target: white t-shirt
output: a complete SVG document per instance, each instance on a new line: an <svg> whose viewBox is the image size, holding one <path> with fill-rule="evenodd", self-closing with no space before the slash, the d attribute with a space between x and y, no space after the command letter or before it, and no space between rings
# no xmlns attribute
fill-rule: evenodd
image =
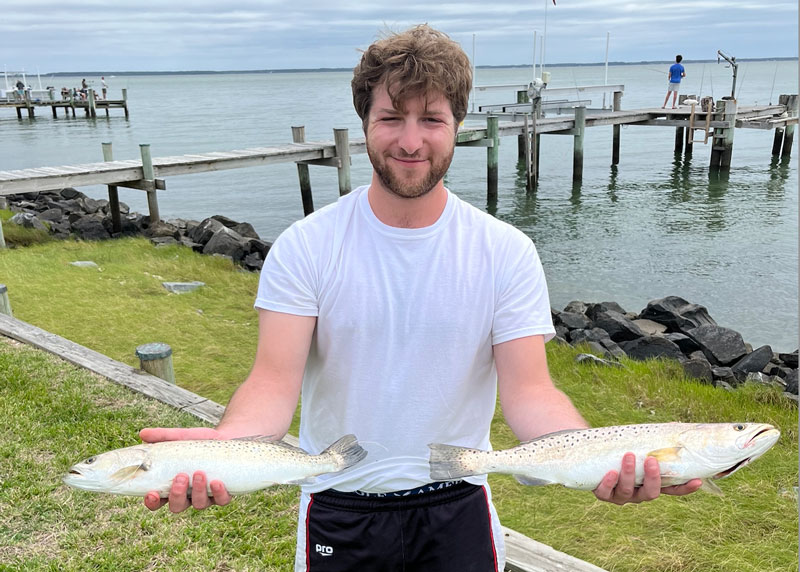
<svg viewBox="0 0 800 572"><path fill-rule="evenodd" d="M366 459L345 472L322 476L316 484L304 487L306 493L330 488L376 492L407 489L430 482L428 444L435 442L490 449L489 433L496 402L496 376L492 345L530 335L554 336L548 294L541 264L532 241L519 230L475 208L448 191L447 204L440 218L431 226L415 229L388 227L372 213L365 185L292 225L275 242L263 266L255 307L318 318L303 380L300 446L315 454L345 434L354 433L368 452ZM485 478L476 476L469 481L483 485Z"/></svg>

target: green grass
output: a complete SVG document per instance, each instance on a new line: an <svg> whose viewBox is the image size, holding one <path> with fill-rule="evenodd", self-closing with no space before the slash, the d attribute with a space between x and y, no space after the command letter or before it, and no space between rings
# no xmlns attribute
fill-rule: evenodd
<svg viewBox="0 0 800 572"><path fill-rule="evenodd" d="M40 244L56 240L46 231L27 229L15 224L6 222L15 214L10 211L0 209L0 222L6 243L9 248L29 246L35 244Z"/></svg>
<svg viewBox="0 0 800 572"><path fill-rule="evenodd" d="M237 498L229 507L176 516L163 511L149 513L138 499L111 497L66 489L59 477L73 463L93 453L135 443L140 427L199 425L197 420L37 352L0 342L0 501L0 569L55 570L97 569L228 570L290 569L293 556L297 489L284 487ZM627 362L624 370L574 363L575 349L547 344L552 377L593 425L671 421L708 422L758 421L776 424L784 432L778 444L751 466L718 483L725 493L721 498L701 492L684 498L664 498L643 505L619 507L596 501L592 494L558 487L523 487L505 475L490 477L502 523L540 541L612 571L659 572L797 571L797 407L773 389L751 385L730 393L685 379L675 364ZM154 248L141 238L96 243L60 242L0 252L0 283L7 284L14 316L137 367L134 349L140 344L157 340L171 344L178 384L223 404L250 369L257 333L254 300L258 275L241 272L225 260L197 255L181 247ZM172 295L161 286L161 281L202 280L208 286L190 294ZM492 430L496 449L516 444L498 411ZM71 267L73 260L95 260L100 269Z"/></svg>

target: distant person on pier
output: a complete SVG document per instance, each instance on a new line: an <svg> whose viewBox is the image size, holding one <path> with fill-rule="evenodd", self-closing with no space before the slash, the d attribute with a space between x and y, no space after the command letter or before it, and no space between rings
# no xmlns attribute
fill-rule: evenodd
<svg viewBox="0 0 800 572"><path fill-rule="evenodd" d="M105 81L104 77L101 77L102 93L102 98L103 100L107 99L107 91L108 87L106 82Z"/></svg>
<svg viewBox="0 0 800 572"><path fill-rule="evenodd" d="M15 85L17 92L17 94L20 99L24 99L25 85L21 80L18 80Z"/></svg>
<svg viewBox="0 0 800 572"><path fill-rule="evenodd" d="M85 79L82 79L80 92L81 96L81 100L82 98L84 100L88 98L88 85Z"/></svg>
<svg viewBox="0 0 800 572"><path fill-rule="evenodd" d="M672 109L677 109L676 104L680 83L683 77L685 77L685 69L681 63L682 59L682 55L677 55L675 62L669 69L668 76L669 80L668 89L662 109L666 108L671 93L673 97L672 105Z"/></svg>
<svg viewBox="0 0 800 572"><path fill-rule="evenodd" d="M278 237L264 262L255 303L259 316L259 333L253 369L232 397L217 428L144 428L139 435L148 442L182 439L227 439L258 435L281 437L288 431L301 396L300 445L315 453L346 433L355 433L370 454L351 470L302 485L294 572L405 570L447 572L504 570L504 537L485 476L431 483L428 443L444 441L488 450L498 393L506 422L520 440L526 441L550 432L589 426L567 396L555 386L548 372L545 343L555 335L543 268L532 240L514 227L473 206L446 187L443 179L451 166L459 125L466 115L472 80L472 64L460 46L443 33L424 25L379 40L365 50L351 81L354 106L362 122L368 156L373 168L370 182L292 225ZM699 480L662 490L658 460L650 457L639 470L644 484L635 487L636 460L633 454L620 455L618 470L610 471L593 493L598 499L618 504L651 500L662 494L688 494L703 484ZM172 513L230 503L225 484L200 471L175 476L167 499L151 490L143 501L152 511L168 504Z"/></svg>

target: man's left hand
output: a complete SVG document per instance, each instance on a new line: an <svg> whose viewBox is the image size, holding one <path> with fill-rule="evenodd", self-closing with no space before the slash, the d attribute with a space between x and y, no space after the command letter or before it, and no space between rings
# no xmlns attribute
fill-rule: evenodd
<svg viewBox="0 0 800 572"><path fill-rule="evenodd" d="M593 492L598 499L620 505L628 503L637 503L656 499L660 494L679 495L691 494L702 486L702 481L698 479L693 479L684 484L665 487L661 488L661 480L658 460L652 457L645 458L643 483L637 488L635 484L635 470L636 458L633 453L626 453L623 458L621 471L609 471Z"/></svg>

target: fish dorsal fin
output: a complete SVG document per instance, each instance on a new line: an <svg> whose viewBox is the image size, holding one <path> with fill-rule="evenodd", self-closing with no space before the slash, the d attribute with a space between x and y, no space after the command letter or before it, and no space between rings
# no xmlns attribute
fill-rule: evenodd
<svg viewBox="0 0 800 572"><path fill-rule="evenodd" d="M720 496L724 494L723 492L714 482L709 479L703 479L703 483L700 489L712 494Z"/></svg>
<svg viewBox="0 0 800 572"><path fill-rule="evenodd" d="M136 464L121 468L111 475L109 478L116 483L122 482L131 478L140 470L146 470L150 467L146 467L144 463L142 464Z"/></svg>
<svg viewBox="0 0 800 572"><path fill-rule="evenodd" d="M275 442L276 440L274 435L253 435L247 436L234 438L231 440L240 441L244 441L267 442Z"/></svg>
<svg viewBox="0 0 800 572"><path fill-rule="evenodd" d="M655 450L648 452L646 456L656 458L660 462L676 462L681 460L681 455L684 448L682 447L669 447Z"/></svg>
<svg viewBox="0 0 800 572"><path fill-rule="evenodd" d="M521 443L521 445L532 443L553 437L567 434L580 431L585 431L588 429L565 429L545 434L525 442Z"/></svg>

